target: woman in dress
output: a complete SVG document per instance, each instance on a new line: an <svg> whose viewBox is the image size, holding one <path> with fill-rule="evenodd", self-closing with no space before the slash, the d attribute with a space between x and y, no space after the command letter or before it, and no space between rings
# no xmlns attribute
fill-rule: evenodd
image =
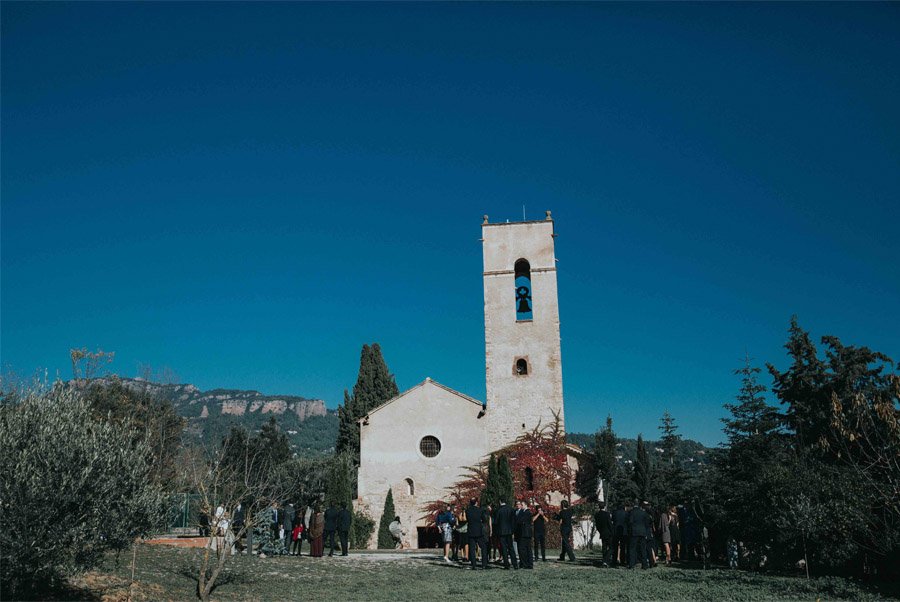
<svg viewBox="0 0 900 602"><path fill-rule="evenodd" d="M311 517L310 532L310 537L311 547L310 556L315 557L322 557L324 545L323 539L324 527L324 514L317 504Z"/></svg>
<svg viewBox="0 0 900 602"><path fill-rule="evenodd" d="M674 505L669 508L668 513L669 519L668 526L670 537L671 559L675 560L679 559L680 526L677 509ZM667 560L669 557L667 553Z"/></svg>
<svg viewBox="0 0 900 602"><path fill-rule="evenodd" d="M468 526L465 511L463 510L459 511L456 533L457 533L458 541L459 560L462 562L469 562L468 554L469 550L468 543Z"/></svg>
<svg viewBox="0 0 900 602"><path fill-rule="evenodd" d="M658 530L663 548L665 552L666 560L666 565L671 565L672 554L671 549L671 543L672 541L670 527L672 519L670 512L668 509L660 514L658 526Z"/></svg>

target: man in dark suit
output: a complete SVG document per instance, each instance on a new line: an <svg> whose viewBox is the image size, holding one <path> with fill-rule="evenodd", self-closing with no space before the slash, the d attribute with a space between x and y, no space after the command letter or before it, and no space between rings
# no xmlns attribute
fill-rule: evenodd
<svg viewBox="0 0 900 602"><path fill-rule="evenodd" d="M326 510L324 516L324 541L330 550L328 556L332 557L336 548L335 543L335 534L338 524L339 511L332 503Z"/></svg>
<svg viewBox="0 0 900 602"><path fill-rule="evenodd" d="M571 562L575 562L576 558L570 541L573 533L573 511L569 506L568 500L561 500L561 511L553 517L560 522L560 529L562 550L558 561L564 561L567 555Z"/></svg>
<svg viewBox="0 0 900 602"><path fill-rule="evenodd" d="M634 567L639 558L641 562L642 569L649 569L646 546L646 538L651 533L652 525L652 519L648 513L638 506L632 509L628 521L630 532L629 569Z"/></svg>
<svg viewBox="0 0 900 602"><path fill-rule="evenodd" d="M533 569L532 540L533 531L532 524L532 513L524 502L520 502L520 510L516 517L516 532L518 537L520 556L519 556L522 569Z"/></svg>
<svg viewBox="0 0 900 602"><path fill-rule="evenodd" d="M627 565L627 545L628 541L627 534L627 519L628 515L626 509L621 505L612 513L613 531L613 536L611 548L612 562L612 566Z"/></svg>
<svg viewBox="0 0 900 602"><path fill-rule="evenodd" d="M347 556L349 547L349 533L352 522L352 515L349 509L347 509L345 503L341 503L338 521L338 527L342 556Z"/></svg>
<svg viewBox="0 0 900 602"><path fill-rule="evenodd" d="M546 518L540 505L536 504L532 519L534 538L534 560L538 560L538 554L540 550L541 561L546 562L545 534Z"/></svg>
<svg viewBox="0 0 900 602"><path fill-rule="evenodd" d="M613 547L613 526L611 514L607 511L605 502L599 502L599 508L594 517L597 531L601 540L603 557L602 566L610 566L612 561Z"/></svg>
<svg viewBox="0 0 900 602"><path fill-rule="evenodd" d="M482 565L482 569L488 569L488 558L484 524L487 520L486 514L482 509L477 506L478 502L474 497L466 510L467 530L469 548L468 552L472 570L477 569L476 558L476 547L481 550Z"/></svg>
<svg viewBox="0 0 900 602"><path fill-rule="evenodd" d="M241 530L244 529L246 513L240 501L235 508L232 515L232 529L235 539L235 548L240 551L245 551L246 549L241 544L240 535L241 537Z"/></svg>
<svg viewBox="0 0 900 602"><path fill-rule="evenodd" d="M518 570L519 564L515 549L513 547L513 535L515 528L515 512L506 502L506 500L501 499L500 506L497 510L494 525L494 529L499 536L504 569L509 569L511 556L513 570Z"/></svg>

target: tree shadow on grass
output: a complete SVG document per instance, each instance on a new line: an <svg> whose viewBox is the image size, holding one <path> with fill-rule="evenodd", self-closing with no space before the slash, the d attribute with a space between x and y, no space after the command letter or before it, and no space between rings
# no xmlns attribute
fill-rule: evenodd
<svg viewBox="0 0 900 602"><path fill-rule="evenodd" d="M22 597L18 599L29 601L35 600L47 601L72 601L81 602L102 600L103 592L99 592L85 587L78 586L68 583L59 583L61 584L50 585L34 589L28 592L21 593Z"/></svg>
<svg viewBox="0 0 900 602"><path fill-rule="evenodd" d="M248 571L246 567L232 562L231 566L227 566L219 574L213 587L209 594L215 593L220 588L224 586L253 584L257 581L256 577ZM194 584L194 588L199 598L199 581L200 565L194 561L186 561L181 564L175 572L179 575L186 578ZM207 580L212 575L212 569L207 569Z"/></svg>

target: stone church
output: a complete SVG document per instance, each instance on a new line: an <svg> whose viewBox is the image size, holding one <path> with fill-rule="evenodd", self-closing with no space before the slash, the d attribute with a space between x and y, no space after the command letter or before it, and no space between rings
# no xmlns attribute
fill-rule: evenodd
<svg viewBox="0 0 900 602"><path fill-rule="evenodd" d="M361 461L358 476L358 506L377 521L382 514L387 491L392 488L396 511L407 530L410 545L414 548L426 545L427 532L423 506L429 502L445 498L447 489L461 478L464 467L477 464L491 452L513 442L521 433L553 421L555 412L563 417L563 400L559 320L553 219L549 210L544 220L492 224L485 215L482 226L485 342L486 398L484 403L428 378L382 405L360 420ZM376 548L377 532L369 545Z"/></svg>

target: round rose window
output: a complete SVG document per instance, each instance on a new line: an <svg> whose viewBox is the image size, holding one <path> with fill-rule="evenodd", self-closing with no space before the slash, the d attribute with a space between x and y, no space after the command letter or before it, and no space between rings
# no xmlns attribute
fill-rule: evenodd
<svg viewBox="0 0 900 602"><path fill-rule="evenodd" d="M425 457L432 458L439 454L441 450L441 442L435 437L430 435L422 438L420 442L420 451Z"/></svg>

